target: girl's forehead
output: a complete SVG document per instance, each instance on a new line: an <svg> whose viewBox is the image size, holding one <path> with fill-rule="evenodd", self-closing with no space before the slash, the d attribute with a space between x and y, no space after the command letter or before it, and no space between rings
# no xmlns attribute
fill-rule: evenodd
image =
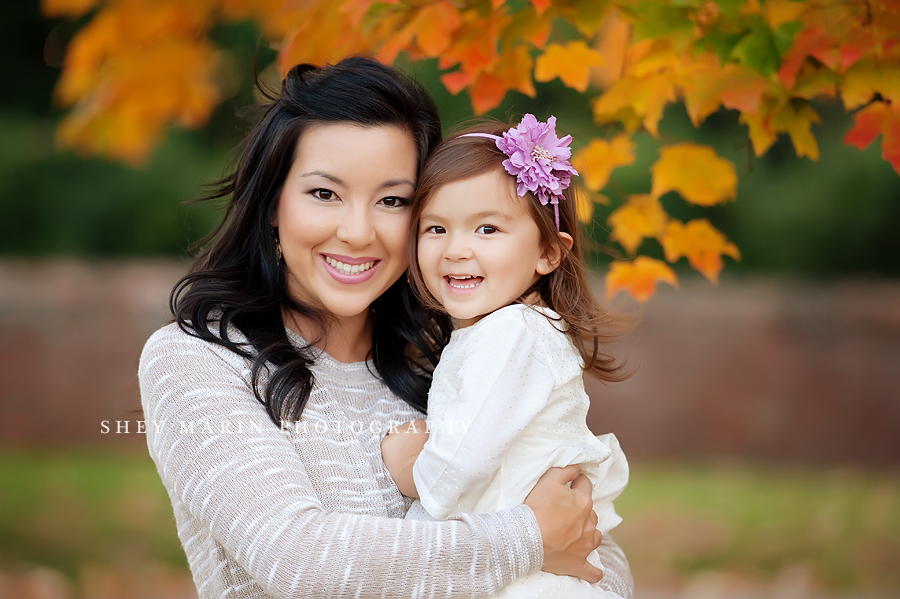
<svg viewBox="0 0 900 599"><path fill-rule="evenodd" d="M516 180L501 168L477 175L448 182L435 189L425 201L422 211L422 217L436 216L460 218L490 212L498 213L511 219L524 216L530 218L525 202L529 201L530 194L523 198L517 195Z"/></svg>

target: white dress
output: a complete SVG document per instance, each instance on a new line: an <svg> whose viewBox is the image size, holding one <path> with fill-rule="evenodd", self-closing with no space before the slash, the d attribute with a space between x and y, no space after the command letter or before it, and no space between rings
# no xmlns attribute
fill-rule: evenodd
<svg viewBox="0 0 900 599"><path fill-rule="evenodd" d="M557 313L549 309L516 304L496 311L471 326L454 331L435 371L428 404L429 439L414 465L413 474L420 499L413 504L405 518L423 520L442 519L459 513L490 513L521 504L547 468L578 464L593 484L594 509L599 517L598 528L604 535L621 521L612 504L627 484L629 466L613 433L595 437L585 423L590 400L584 389L581 356L561 328ZM620 596L576 578L535 571L502 588L494 597L518 597L615 598ZM595 551L588 559L602 571L603 567Z"/></svg>

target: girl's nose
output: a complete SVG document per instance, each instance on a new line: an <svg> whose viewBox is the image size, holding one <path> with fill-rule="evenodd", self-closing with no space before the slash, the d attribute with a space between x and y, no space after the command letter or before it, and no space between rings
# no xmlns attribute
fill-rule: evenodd
<svg viewBox="0 0 900 599"><path fill-rule="evenodd" d="M347 209L341 211L340 220L336 235L338 239L355 248L362 248L367 246L375 240L375 227L368 207L360 203L346 202Z"/></svg>
<svg viewBox="0 0 900 599"><path fill-rule="evenodd" d="M473 254L471 246L463 235L452 235L448 235L447 242L444 253L444 258L454 261L458 261L472 258Z"/></svg>

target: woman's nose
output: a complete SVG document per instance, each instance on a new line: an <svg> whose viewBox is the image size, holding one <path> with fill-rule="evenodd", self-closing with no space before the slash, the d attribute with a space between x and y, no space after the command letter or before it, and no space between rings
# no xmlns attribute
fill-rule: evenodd
<svg viewBox="0 0 900 599"><path fill-rule="evenodd" d="M341 220L338 227L336 236L342 241L353 247L366 247L374 241L376 236L374 225L370 212L366 206L360 205L355 205L351 202L347 202L347 210L343 210L340 216Z"/></svg>

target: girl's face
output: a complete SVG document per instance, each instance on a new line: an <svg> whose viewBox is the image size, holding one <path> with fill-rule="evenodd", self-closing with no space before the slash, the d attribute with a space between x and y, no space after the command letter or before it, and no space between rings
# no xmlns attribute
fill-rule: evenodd
<svg viewBox="0 0 900 599"><path fill-rule="evenodd" d="M277 228L286 268L286 275L289 291L296 300L313 305L338 318L365 317L372 302L390 287L407 268L406 246L410 212L409 204L413 195L419 155L411 134L397 126L362 127L352 123L317 124L303 133L298 143L294 162L287 176L273 223Z"/></svg>
<svg viewBox="0 0 900 599"><path fill-rule="evenodd" d="M501 170L495 170L478 176L450 183L438 188L423 209L418 228L418 263L426 286L435 299L464 327L475 323L482 317L513 302L543 275L553 271L556 262L545 252L538 227L530 215L524 202L532 200L516 196L514 179Z"/></svg>

